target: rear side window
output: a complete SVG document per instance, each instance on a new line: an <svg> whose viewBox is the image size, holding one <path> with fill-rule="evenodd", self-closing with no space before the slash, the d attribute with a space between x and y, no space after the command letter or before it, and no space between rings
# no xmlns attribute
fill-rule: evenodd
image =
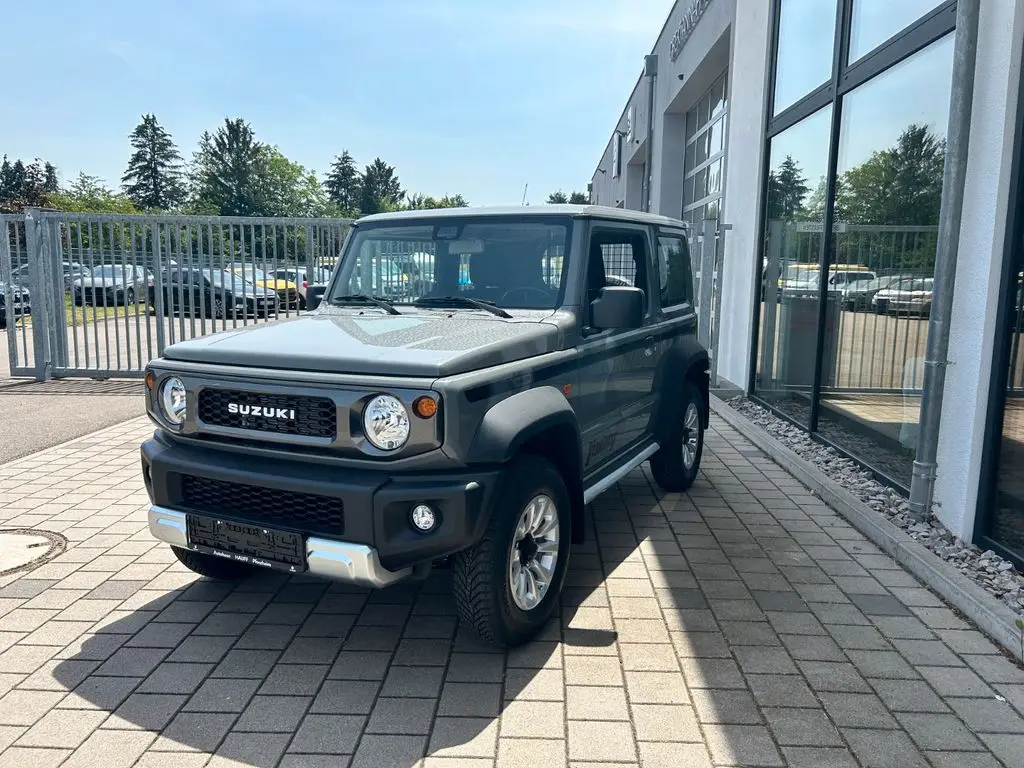
<svg viewBox="0 0 1024 768"><path fill-rule="evenodd" d="M686 240L682 236L668 235L660 235L658 241L657 266L660 286L661 306L667 308L692 302L692 281L689 250Z"/></svg>

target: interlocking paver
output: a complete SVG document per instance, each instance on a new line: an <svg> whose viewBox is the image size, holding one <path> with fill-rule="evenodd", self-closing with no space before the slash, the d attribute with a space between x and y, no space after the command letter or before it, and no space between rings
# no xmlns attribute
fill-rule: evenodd
<svg viewBox="0 0 1024 768"><path fill-rule="evenodd" d="M71 542L65 555L28 575L0 580L0 765L137 765L142 768L244 765L313 768L361 765L431 768L644 766L779 765L849 768L861 764L977 768L1013 764L1024 752L1024 672L880 550L731 430L715 424L709 432L702 479L686 494L660 494L645 469L633 472L590 508L591 540L574 553L560 613L531 645L503 653L484 645L456 619L444 570L424 582L379 592L268 573L238 584L199 580L145 530L145 496L137 471L137 445L150 426L131 422L0 468L0 520L61 530Z"/></svg>

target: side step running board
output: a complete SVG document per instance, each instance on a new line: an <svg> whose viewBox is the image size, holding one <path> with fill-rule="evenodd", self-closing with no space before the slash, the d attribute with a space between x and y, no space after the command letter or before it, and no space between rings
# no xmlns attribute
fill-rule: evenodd
<svg viewBox="0 0 1024 768"><path fill-rule="evenodd" d="M584 504L589 504L602 493L615 484L631 471L640 465L658 451L660 447L658 443L653 443L643 450L633 458L593 485L584 490Z"/></svg>

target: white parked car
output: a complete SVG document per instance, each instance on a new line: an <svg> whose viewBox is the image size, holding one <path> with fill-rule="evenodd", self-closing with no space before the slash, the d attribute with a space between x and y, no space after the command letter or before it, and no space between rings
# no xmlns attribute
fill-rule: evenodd
<svg viewBox="0 0 1024 768"><path fill-rule="evenodd" d="M293 267L282 267L272 273L274 278L296 284L299 297L299 309L305 309L307 292L309 285L324 285L330 280L331 270L324 268L317 268L311 269L304 265Z"/></svg>

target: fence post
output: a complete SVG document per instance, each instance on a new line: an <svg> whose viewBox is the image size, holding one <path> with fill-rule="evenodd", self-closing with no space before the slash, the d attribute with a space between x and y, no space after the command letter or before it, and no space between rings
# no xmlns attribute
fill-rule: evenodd
<svg viewBox="0 0 1024 768"><path fill-rule="evenodd" d="M711 359L710 382L713 387L718 387L717 371L719 360L720 328L722 308L723 272L725 244L725 232L732 229L732 224L722 224L719 220L715 220L716 227L715 246L715 272L713 276L713 320L711 330Z"/></svg>
<svg viewBox="0 0 1024 768"><path fill-rule="evenodd" d="M48 261L43 252L43 241L40 235L40 211L36 209L25 209L25 226L26 248L29 266L29 278L32 307L32 317L34 360L34 376L38 382L51 379L51 362L49 354L49 328L51 317L48 292L45 287Z"/></svg>
<svg viewBox="0 0 1024 768"><path fill-rule="evenodd" d="M10 227L14 222L10 222L0 215L0 290L5 291L5 324L8 329L8 347L9 363L11 372L18 367L18 350L16 325L13 310L13 280L12 276L13 268L10 244Z"/></svg>
<svg viewBox="0 0 1024 768"><path fill-rule="evenodd" d="M701 242L700 293L698 311L698 336L700 341L706 349L710 349L711 339L712 302L714 282L715 254L715 243L717 223L714 219L704 219L702 223L700 242Z"/></svg>
<svg viewBox="0 0 1024 768"><path fill-rule="evenodd" d="M767 263L764 267L764 272L761 310L761 349L760 384L761 388L774 388L776 373L774 369L778 309L779 285L785 228L784 222L780 220L772 220L769 224L769 234L767 248Z"/></svg>

